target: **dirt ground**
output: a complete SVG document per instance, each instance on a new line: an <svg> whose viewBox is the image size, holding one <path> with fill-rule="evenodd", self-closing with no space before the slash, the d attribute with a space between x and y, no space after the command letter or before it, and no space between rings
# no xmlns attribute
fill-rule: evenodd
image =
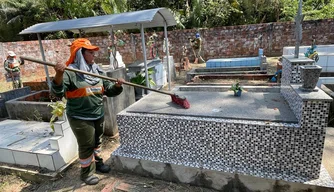
<svg viewBox="0 0 334 192"><path fill-rule="evenodd" d="M0 192L37 191L37 192L54 191L65 192L70 191L85 192L106 190L107 188L111 191L127 191L150 192L204 192L215 191L209 189L182 184L178 184L149 178L115 172L111 171L111 173L105 174L97 174L100 179L99 185L91 186L85 185L79 178L80 166L77 160L67 170L62 173L60 178L53 180L47 180L41 183L36 183L24 180L19 177L19 175L3 173L0 172ZM101 156L106 160L106 164L110 164L110 155L119 145L119 138L113 139L109 137L104 137L103 148ZM177 85L181 85L185 84L186 71L181 71L180 75L177 75L176 81L172 83L172 87ZM270 74L274 74L276 71L276 66L277 58L268 58L269 65L268 70ZM192 68L205 67L205 64L191 64ZM225 80L229 82L233 82L237 80Z"/></svg>
<svg viewBox="0 0 334 192"><path fill-rule="evenodd" d="M1 82L0 91L0 93L8 91L12 89L13 88L12 86L12 82ZM36 80L36 77L32 76L30 77L26 77L22 76L21 78L22 82L26 82Z"/></svg>
<svg viewBox="0 0 334 192"><path fill-rule="evenodd" d="M183 184L179 184L143 177L115 172L111 171L111 173L105 174L96 174L100 179L99 184L93 186L85 185L79 178L80 166L78 161L75 161L67 170L62 173L60 179L45 181L42 183L35 183L21 179L18 175L12 174L1 173L0 182L0 192L19 192L34 191L38 192L53 191L66 192L70 191L83 192L100 191L106 188L113 189L115 190L108 190L117 192L120 191L145 192L213 192L213 190ZM119 145L118 138L112 139L108 137L104 137L101 156L106 160L106 164L110 164L110 155ZM127 189L123 188L127 185ZM113 187L109 186L113 184Z"/></svg>

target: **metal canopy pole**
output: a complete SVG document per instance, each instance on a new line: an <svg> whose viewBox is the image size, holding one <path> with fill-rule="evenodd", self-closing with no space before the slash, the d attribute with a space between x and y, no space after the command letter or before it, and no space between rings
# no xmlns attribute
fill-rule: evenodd
<svg viewBox="0 0 334 192"><path fill-rule="evenodd" d="M168 79L168 89L170 92L171 88L171 76L170 72L171 72L170 68L169 53L168 37L167 36L167 24L165 20L164 22L164 31L165 39L166 51L167 63Z"/></svg>
<svg viewBox="0 0 334 192"><path fill-rule="evenodd" d="M136 55L136 46L135 37L133 33L131 33L131 44L133 56L133 60L136 61L137 60Z"/></svg>
<svg viewBox="0 0 334 192"><path fill-rule="evenodd" d="M40 34L38 33L37 33L39 44L42 57L43 61L46 61L43 47ZM49 89L50 91L51 87L51 84L49 75L47 65L44 65L45 73L46 73L47 81Z"/></svg>
<svg viewBox="0 0 334 192"><path fill-rule="evenodd" d="M144 30L143 24L140 24L141 32L142 47L143 51L144 64L145 68L145 73L146 87L150 87L149 82L148 72L147 65L146 49L145 43Z"/></svg>
<svg viewBox="0 0 334 192"><path fill-rule="evenodd" d="M109 60L109 65L113 64L112 65L113 69L114 70L118 69L119 65L118 67L118 62L116 58L117 52L116 53L116 48L114 36L113 26L110 26L109 35L110 35L111 43L112 46L110 47ZM111 57L113 57L113 61L111 64Z"/></svg>

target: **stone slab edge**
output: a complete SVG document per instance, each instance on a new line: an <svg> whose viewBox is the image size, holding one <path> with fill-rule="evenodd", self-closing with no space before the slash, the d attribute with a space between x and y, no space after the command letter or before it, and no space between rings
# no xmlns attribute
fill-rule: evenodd
<svg viewBox="0 0 334 192"><path fill-rule="evenodd" d="M0 164L0 172L8 173L11 174L13 173L22 178L30 181L37 182L39 183L44 182L47 180L53 180L61 176L59 174L67 170L72 164L74 162L78 159L78 156L74 157L69 163L66 164L58 170L54 172L55 171L51 171L47 173L42 173L28 169L17 167L14 165L7 164L3 163Z"/></svg>
<svg viewBox="0 0 334 192"><path fill-rule="evenodd" d="M142 176L155 178L178 183L182 183L209 188L221 191L251 191L266 192L273 191L278 192L282 191L297 192L303 191L314 192L330 191L334 189L325 187L292 182L262 178L234 173L229 173L210 170L200 168L196 168L179 165L151 161L111 155L111 168L114 170L131 174L137 174Z"/></svg>

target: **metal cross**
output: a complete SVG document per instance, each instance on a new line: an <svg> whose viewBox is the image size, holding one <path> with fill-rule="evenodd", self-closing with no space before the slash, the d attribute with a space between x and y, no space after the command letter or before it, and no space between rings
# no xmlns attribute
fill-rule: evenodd
<svg viewBox="0 0 334 192"><path fill-rule="evenodd" d="M302 38L302 24L304 17L304 15L302 15L302 0L299 0L299 3L298 10L297 14L295 18L295 25L296 23L295 30L295 35L296 39L295 50L294 58L299 58L299 48Z"/></svg>

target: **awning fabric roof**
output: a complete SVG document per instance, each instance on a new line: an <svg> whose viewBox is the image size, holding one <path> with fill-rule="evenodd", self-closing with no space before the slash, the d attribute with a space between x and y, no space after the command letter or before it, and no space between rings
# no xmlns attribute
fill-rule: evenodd
<svg viewBox="0 0 334 192"><path fill-rule="evenodd" d="M117 30L132 29L139 28L142 23L144 28L160 27L164 27L164 21L166 21L167 26L172 26L176 25L176 21L172 13L168 9L164 8L158 8L152 9L139 11L108 15L99 16L59 21L42 23L36 24L21 31L20 34L25 34L42 33L59 31L68 30L78 34L80 28L87 33L94 32L109 31L110 29Z"/></svg>

